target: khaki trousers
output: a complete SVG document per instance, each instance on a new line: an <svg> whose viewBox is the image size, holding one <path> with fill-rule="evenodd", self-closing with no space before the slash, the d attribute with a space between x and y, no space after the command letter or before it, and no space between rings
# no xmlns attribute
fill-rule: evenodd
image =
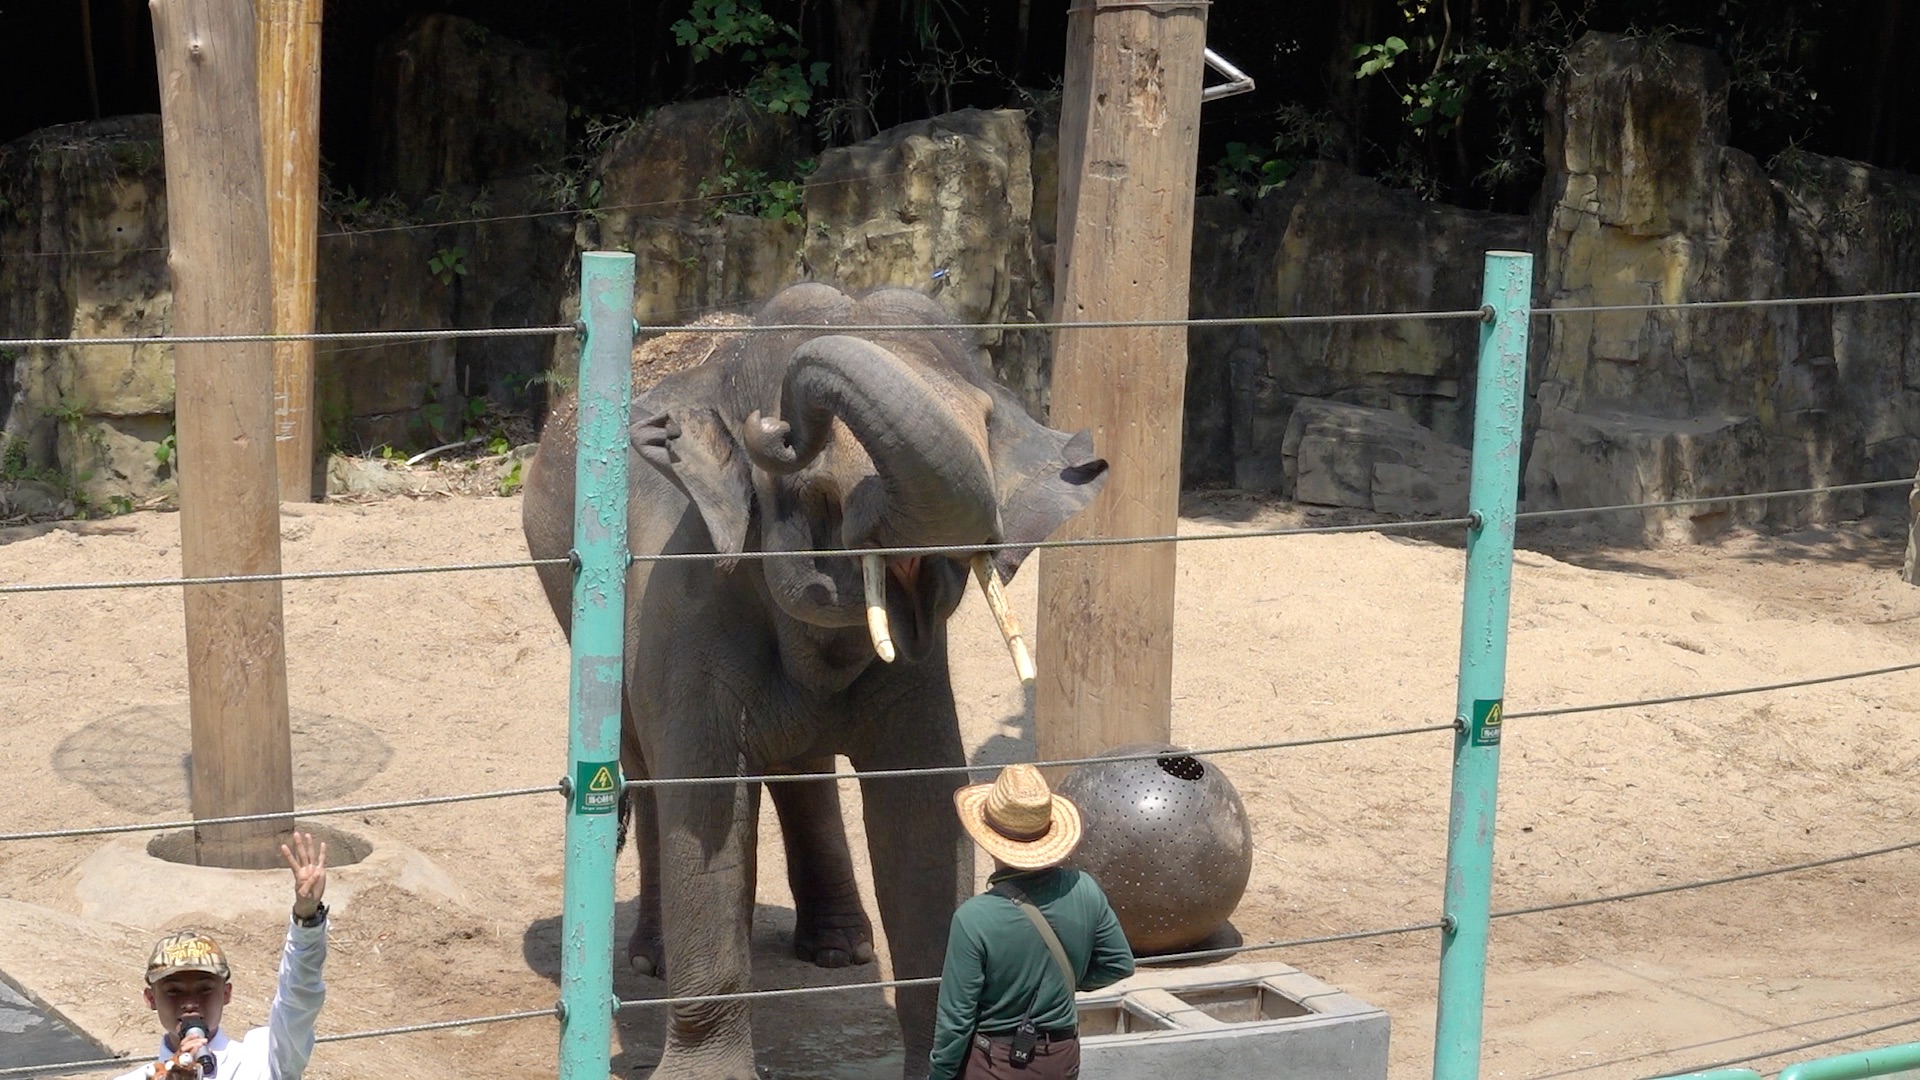
<svg viewBox="0 0 1920 1080"><path fill-rule="evenodd" d="M1080 1044L1077 1038L1041 1043L1035 1046L1033 1059L1024 1067L1017 1067L1008 1060L1010 1039L974 1035L961 1080L1076 1080L1080 1073Z"/></svg>

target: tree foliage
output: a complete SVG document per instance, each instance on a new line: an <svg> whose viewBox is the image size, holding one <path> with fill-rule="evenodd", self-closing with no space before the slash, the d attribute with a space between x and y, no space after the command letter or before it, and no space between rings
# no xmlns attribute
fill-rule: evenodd
<svg viewBox="0 0 1920 1080"><path fill-rule="evenodd" d="M1902 0L1341 0L1332 4L1217 4L1209 9L1209 42L1257 81L1257 92L1208 104L1203 113L1200 178L1223 191L1246 196L1286 180L1306 160L1321 156L1433 198L1510 210L1524 209L1538 185L1545 94L1572 42L1591 29L1714 49L1728 70L1733 143L1767 161L1786 151L1840 155L1892 168L1920 169L1920 68L1905 62L1905 47L1920 36L1920 9ZM448 11L557 57L576 118L636 117L670 101L727 92L809 121L819 150L945 110L1055 103L1064 65L1068 5L1014 0L556 0L326 0L322 148L337 184L366 190L364 158L375 59L410 17ZM107 114L157 110L150 32L139 0L119 0L126 17L93 20L93 54L131 60L97 67L89 88L69 7L7 4L12 33L0 35L0 53L35 94L0 97L0 142L44 125L88 118L91 90Z"/></svg>

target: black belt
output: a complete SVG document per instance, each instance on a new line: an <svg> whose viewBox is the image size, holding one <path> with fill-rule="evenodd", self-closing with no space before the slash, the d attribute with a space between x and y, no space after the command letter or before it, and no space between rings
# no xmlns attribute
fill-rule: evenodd
<svg viewBox="0 0 1920 1080"><path fill-rule="evenodd" d="M1077 1028L1069 1028L1038 1031L1036 1042L1040 1045L1067 1042L1077 1038ZM973 1044L985 1050L996 1044L1010 1044L1012 1033L991 1036L976 1032L972 1037Z"/></svg>

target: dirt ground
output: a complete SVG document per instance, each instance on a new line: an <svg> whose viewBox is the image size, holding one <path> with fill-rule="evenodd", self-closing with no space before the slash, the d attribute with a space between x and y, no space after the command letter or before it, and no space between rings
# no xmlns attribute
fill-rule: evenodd
<svg viewBox="0 0 1920 1080"><path fill-rule="evenodd" d="M1909 851L1748 882L1495 922L1487 983L1483 1076L1644 1077L1909 1020L1911 1026L1755 1063L1760 1067L1920 1037L1913 896L1920 893L1920 861ZM1514 908L1727 875L1915 840L1920 674L1900 674L1747 697L1506 723L1494 906ZM1856 670L1914 660L1920 641L1920 593L1897 580L1900 536L1860 524L1657 552L1601 547L1576 530L1524 535L1513 594L1508 710L1621 700ZM550 784L564 772L567 654L528 570L288 583L284 598L297 779L304 807ZM1199 747L1446 722L1454 697L1463 558L1448 544L1364 534L1209 541L1182 546L1179 563L1175 739ZM378 884L337 870L345 901L336 906L321 1035L549 1007L557 996L562 814L554 796L328 818L335 826L417 850L427 868ZM180 592L148 589L0 597L8 656L0 684L12 721L0 746L0 831L100 825L184 817L187 699ZM1406 925L1439 917L1451 738L1429 734L1220 758L1256 824L1254 881L1233 922L1250 942ZM137 979L150 932L87 915L86 866L111 840L92 838L0 843L0 967L117 1051L146 1053L153 1037ZM282 535L288 569L410 565L521 558L517 498L458 497L288 508ZM1425 931L1251 955L1288 962L1391 1012L1394 1080L1430 1075L1439 939ZM770 1003L755 1014L759 1057L775 1077L889 1077L899 1066L885 993L872 988ZM545 1019L321 1045L310 1076L551 1074L556 1027ZM0 582L171 577L179 572L178 515L144 512L100 523L13 529L0 537ZM953 628L961 714L978 761L1032 753L1021 689L976 598ZM885 965L828 973L787 958L791 913L776 836L763 828L755 981L763 987L871 983ZM239 980L231 1025L262 1020L281 928L270 917L213 919L234 955ZM1318 518L1253 499L1194 499L1182 528L1205 534ZM643 1076L658 1054L659 1015L638 1009L621 1016L612 1072ZM1031 628L1037 575L1030 566L1010 591ZM663 986L620 969L621 998L660 996ZM620 934L631 921L635 869L619 866Z"/></svg>

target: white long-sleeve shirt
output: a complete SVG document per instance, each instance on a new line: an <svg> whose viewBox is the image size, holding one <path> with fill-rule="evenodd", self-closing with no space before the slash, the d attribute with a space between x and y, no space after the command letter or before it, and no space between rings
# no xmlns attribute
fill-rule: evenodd
<svg viewBox="0 0 1920 1080"><path fill-rule="evenodd" d="M267 1025L248 1030L240 1040L231 1039L223 1028L207 1044L216 1061L212 1080L299 1080L308 1065L315 1045L315 1025L326 994L322 974L327 948L327 921L310 929L290 920ZM148 1066L144 1065L115 1078L119 1080L140 1080ZM163 1036L156 1059L174 1055Z"/></svg>

